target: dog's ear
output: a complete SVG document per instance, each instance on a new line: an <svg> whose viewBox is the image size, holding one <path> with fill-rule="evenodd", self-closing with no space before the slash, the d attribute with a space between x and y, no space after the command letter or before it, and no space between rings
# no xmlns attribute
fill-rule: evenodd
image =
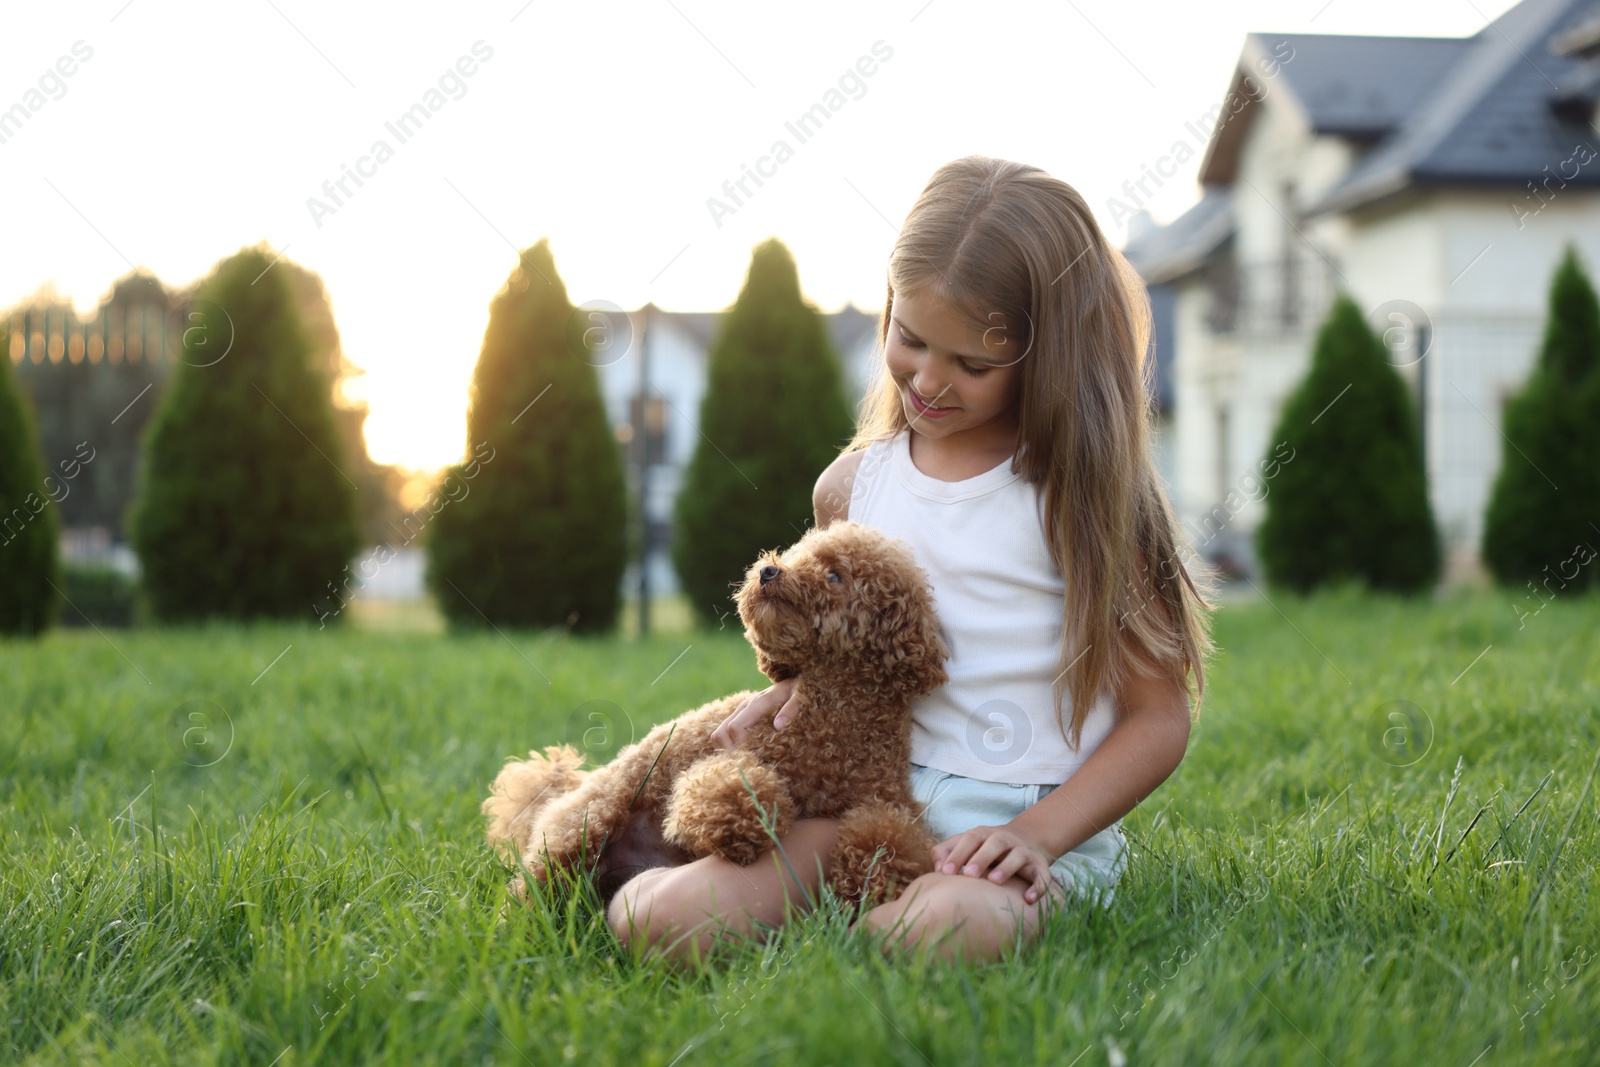
<svg viewBox="0 0 1600 1067"><path fill-rule="evenodd" d="M895 596L884 602L870 631L870 646L876 655L882 671L893 680L899 689L911 696L926 695L949 681L944 665L949 653L939 631L930 593L925 589L912 596Z"/></svg>

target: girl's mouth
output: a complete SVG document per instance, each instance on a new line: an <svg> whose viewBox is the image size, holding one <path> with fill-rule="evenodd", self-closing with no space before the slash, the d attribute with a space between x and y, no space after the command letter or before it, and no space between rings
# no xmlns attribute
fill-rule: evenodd
<svg viewBox="0 0 1600 1067"><path fill-rule="evenodd" d="M932 418L938 418L958 410L954 407L938 407L930 405L922 400L916 390L908 385L907 389L913 406L920 415Z"/></svg>

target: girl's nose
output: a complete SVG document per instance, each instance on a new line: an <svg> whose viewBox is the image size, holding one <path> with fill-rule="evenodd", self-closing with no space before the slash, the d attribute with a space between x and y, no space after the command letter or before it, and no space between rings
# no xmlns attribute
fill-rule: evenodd
<svg viewBox="0 0 1600 1067"><path fill-rule="evenodd" d="M913 386L920 396L932 404L939 405L946 403L941 397L948 392L949 386L944 384L937 384L914 377L912 381Z"/></svg>

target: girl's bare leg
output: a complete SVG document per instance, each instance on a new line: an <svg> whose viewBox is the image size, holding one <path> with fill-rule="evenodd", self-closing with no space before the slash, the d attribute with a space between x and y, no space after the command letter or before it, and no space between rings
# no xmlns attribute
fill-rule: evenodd
<svg viewBox="0 0 1600 1067"><path fill-rule="evenodd" d="M880 949L889 956L901 951L925 950L944 960L991 961L1001 959L1008 946L1032 943L1041 931L1045 908L1061 903L1062 898L1058 891L1033 904L1027 903L1023 894L1032 882L1015 875L1002 884L969 875L931 872L914 879L898 899L867 911L861 919L870 933L885 933Z"/></svg>
<svg viewBox="0 0 1600 1067"><path fill-rule="evenodd" d="M699 965L718 941L743 937L764 941L768 929L783 925L791 908L804 912L816 900L837 836L839 819L797 819L780 841L788 863L775 847L748 866L740 866L719 856L707 856L679 866L654 868L640 873L620 888L607 908L607 919L619 940L637 956L658 955L679 967Z"/></svg>

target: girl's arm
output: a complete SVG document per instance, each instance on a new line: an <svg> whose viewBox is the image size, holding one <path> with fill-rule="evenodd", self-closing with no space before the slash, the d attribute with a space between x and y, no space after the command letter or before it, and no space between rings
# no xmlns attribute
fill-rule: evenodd
<svg viewBox="0 0 1600 1067"><path fill-rule="evenodd" d="M1125 686L1117 702L1120 713L1110 732L1068 780L1009 822L1009 828L1034 841L1054 858L1066 853L1128 813L1172 774L1185 755L1191 724L1188 696L1174 680L1154 677L1136 677Z"/></svg>
<svg viewBox="0 0 1600 1067"><path fill-rule="evenodd" d="M1015 874L1031 881L1024 899L1033 904L1053 885L1050 864L1129 812L1172 773L1185 754L1190 723L1187 693L1171 680L1143 677L1131 680L1117 697L1118 717L1110 732L1068 780L1003 826L979 826L937 844L931 854L936 871L990 879L1000 885Z"/></svg>

